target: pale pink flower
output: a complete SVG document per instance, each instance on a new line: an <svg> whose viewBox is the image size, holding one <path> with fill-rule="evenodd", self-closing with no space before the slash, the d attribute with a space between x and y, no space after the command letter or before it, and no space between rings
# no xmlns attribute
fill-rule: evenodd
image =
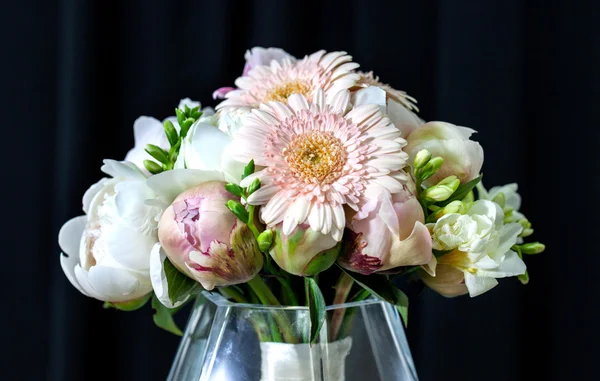
<svg viewBox="0 0 600 381"><path fill-rule="evenodd" d="M238 78L234 84L239 88L229 92L225 95L226 99L217 106L217 110L230 110L242 107L257 107L262 103L273 101L285 102L290 95L296 93L301 94L311 102L317 89L323 89L329 99L341 90L345 90L354 86L360 77L357 73L353 72L359 65L351 61L352 57L343 52L332 52L327 54L322 50L295 62L292 57L285 57L280 60L272 60L269 65L261 65L255 66L244 76Z"/></svg>
<svg viewBox="0 0 600 381"><path fill-rule="evenodd" d="M276 102L261 105L242 119L242 126L235 136L232 151L235 159L246 162L253 158L257 166L267 167L242 181L244 187L256 178L261 180L262 187L248 198L248 203L255 205L264 205L261 209L261 218L270 227L283 221L283 234L291 234L298 225L307 222L314 231L332 235L335 240L341 240L346 221L344 211L344 204L357 211L371 197L376 197L383 189L393 193L400 192L407 178L402 169L406 166L407 156L402 150L406 143L401 134L375 104L356 105L350 110L349 91L340 91L327 104L324 91L318 89L312 102L300 94L290 95L287 104Z"/></svg>
<svg viewBox="0 0 600 381"><path fill-rule="evenodd" d="M367 275L374 272L391 270L397 267L428 264L432 257L432 240L428 229L424 224L425 220L423 210L418 199L407 189L393 195L383 191L376 199L370 200L369 205L364 208L364 212L357 214L349 221L340 256L338 262L346 269Z"/></svg>

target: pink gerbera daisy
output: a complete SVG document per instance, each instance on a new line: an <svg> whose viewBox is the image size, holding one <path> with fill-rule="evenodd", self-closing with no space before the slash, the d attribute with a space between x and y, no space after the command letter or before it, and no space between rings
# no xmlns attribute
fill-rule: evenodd
<svg viewBox="0 0 600 381"><path fill-rule="evenodd" d="M226 99L217 106L217 110L225 109L229 110L241 107L257 107L261 104L273 101L286 102L289 96L296 93L304 95L310 102L313 98L316 89L323 89L328 98L340 91L353 87L360 78L359 74L352 71L360 66L352 61L352 57L343 52L332 52L327 54L322 50L297 61L288 56L278 60L272 60L269 65L261 65L253 67L246 75L238 78L235 83L238 88L225 94Z"/></svg>
<svg viewBox="0 0 600 381"><path fill-rule="evenodd" d="M358 211L383 191L394 193L401 191L407 178L403 171L408 157L402 150L406 143L400 132L381 111L379 105L370 104L350 106L348 90L339 92L327 103L324 91L318 89L312 102L300 94L293 94L288 99L288 103L274 102L263 104L242 119L242 126L234 137L234 155L236 159L245 162L253 158L257 165L265 168L244 180L241 185L248 186L256 177L261 180L262 187L248 198L248 203L255 205L264 205L261 209L261 218L269 227L283 222L283 234L290 234L299 224L309 224L313 230L332 235L337 241L341 240L346 223L344 205Z"/></svg>

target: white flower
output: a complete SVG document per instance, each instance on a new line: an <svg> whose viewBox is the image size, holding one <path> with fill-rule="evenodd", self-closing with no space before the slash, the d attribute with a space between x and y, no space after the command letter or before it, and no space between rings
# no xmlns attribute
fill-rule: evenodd
<svg viewBox="0 0 600 381"><path fill-rule="evenodd" d="M223 174L226 181L230 182L239 183L245 164L232 159L231 148L232 136L216 127L218 126L224 118L229 118L228 114L222 113L221 117L217 119L213 116L200 118L189 130L181 145L179 155L175 164L175 169L194 169L208 171L216 171Z"/></svg>
<svg viewBox="0 0 600 381"><path fill-rule="evenodd" d="M496 278L520 275L524 273L526 269L525 264L511 248L517 242L517 238L523 227L517 223L504 224L504 214L496 203L484 199L474 202L465 215L453 213L441 217L434 225L430 225L434 249L450 252L439 257L436 263L451 266L463 272L466 286L472 298L489 290L498 284Z"/></svg>
<svg viewBox="0 0 600 381"><path fill-rule="evenodd" d="M63 226L59 234L59 244L63 252L60 258L62 268L70 282L83 294L104 301L116 303L130 302L143 297L152 291L149 273L149 260L151 249L158 240L157 233L157 208L145 204L146 199L154 198L155 194L146 184L146 177L131 163L106 160L102 170L113 177L103 179L88 190L83 197L83 209L86 215L72 219Z"/></svg>
<svg viewBox="0 0 600 381"><path fill-rule="evenodd" d="M135 145L127 154L124 160L133 163L147 175L149 174L143 163L144 160L153 160L151 156L145 151L146 145L152 144L164 149L168 150L170 146L164 131L163 122L152 117L142 116L135 121L133 126L134 132ZM178 108L183 110L186 105L191 108L200 106L200 102L195 102L187 98L180 100ZM203 110L203 118L207 118L214 115L214 110L208 107ZM177 131L179 131L179 126L176 118L172 116L165 119L172 122Z"/></svg>
<svg viewBox="0 0 600 381"><path fill-rule="evenodd" d="M497 186L492 188L487 192L482 183L478 183L477 187L479 199L488 200L497 200L498 197L502 197L504 201L504 208L509 207L512 212L510 215L510 221L517 221L525 219L525 216L519 212L521 205L521 197L517 191L518 189L518 184L513 183L502 186Z"/></svg>
<svg viewBox="0 0 600 381"><path fill-rule="evenodd" d="M409 142L404 151L409 154L411 164L418 152L426 148L433 156L439 156L443 158L443 165L433 176L426 181L426 184L431 185L436 184L446 177L454 175L463 183L470 181L478 176L482 167L484 158L483 150L479 143L470 140L470 136L477 131L472 129L453 125L449 123L441 122L429 122L410 133L406 139Z"/></svg>

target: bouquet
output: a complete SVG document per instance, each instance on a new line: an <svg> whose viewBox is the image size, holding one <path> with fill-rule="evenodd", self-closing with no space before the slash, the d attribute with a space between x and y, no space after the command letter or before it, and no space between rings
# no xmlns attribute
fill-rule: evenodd
<svg viewBox="0 0 600 381"><path fill-rule="evenodd" d="M471 138L475 130L439 121L426 122L419 117L415 98L382 82L371 72L361 72L347 53L320 51L298 60L281 49L256 47L245 53L246 64L234 87L223 87L213 92L213 98L221 100L214 110L186 98L179 103L174 116L162 121L142 116L134 122L135 145L122 161L105 160L101 170L109 176L92 185L83 197L83 215L69 220L59 232L60 261L66 277L83 295L103 301L106 307L127 311L136 310L151 300L156 325L180 335L171 315L200 292L217 292L232 302L310 307L310 335L305 342L314 343L324 323L326 306L377 297L394 305L406 323L409 299L400 286L404 281L423 284L446 297L481 295L498 285L498 278L517 277L524 285L529 280L524 257L544 251L544 244L525 241L534 232L528 219L520 212L521 200L515 183L486 190L482 184L483 148ZM267 341L289 342L285 319L272 321Z"/></svg>

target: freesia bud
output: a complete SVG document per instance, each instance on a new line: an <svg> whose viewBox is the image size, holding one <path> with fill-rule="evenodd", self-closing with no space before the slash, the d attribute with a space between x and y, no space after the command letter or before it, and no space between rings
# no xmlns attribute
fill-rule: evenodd
<svg viewBox="0 0 600 381"><path fill-rule="evenodd" d="M435 211L435 218L438 219L445 215L455 213L462 214L466 213L467 208L465 204L462 201L456 200L450 203L443 208L439 208L439 209Z"/></svg>
<svg viewBox="0 0 600 381"><path fill-rule="evenodd" d="M265 230L257 237L257 241L261 252L266 252L271 248L273 241L273 239L274 235L272 230Z"/></svg>
<svg viewBox="0 0 600 381"><path fill-rule="evenodd" d="M530 255L542 253L545 249L545 245L539 242L531 242L533 243L529 243L521 245L520 248L522 253Z"/></svg>
<svg viewBox="0 0 600 381"><path fill-rule="evenodd" d="M458 180L456 176L449 176L438 183L438 184L424 190L422 194L424 198L430 201L443 201L448 199L456 190L460 184L460 180Z"/></svg>
<svg viewBox="0 0 600 381"><path fill-rule="evenodd" d="M477 177L481 169L483 162L483 150L479 143L470 140L470 137L475 131L469 128L461 127L442 122L429 122L416 129L406 138L409 144L405 147L405 151L413 159L419 151L426 149L434 156L438 156L444 159L443 165L430 179L427 185L434 184L446 177L452 175L456 175L461 183L465 183Z"/></svg>
<svg viewBox="0 0 600 381"><path fill-rule="evenodd" d="M274 235L274 240L273 245L270 251L271 256L279 266L287 272L295 275L306 276L310 276L315 275L325 270L335 263L340 250L340 244L329 234L326 235L313 230L306 224L298 225L289 235L285 235L282 230L282 223L272 228Z"/></svg>
<svg viewBox="0 0 600 381"><path fill-rule="evenodd" d="M424 167L429 161L432 157L430 152L424 149L423 149L416 154L414 161L414 168L417 169Z"/></svg>
<svg viewBox="0 0 600 381"><path fill-rule="evenodd" d="M263 258L255 238L249 228L238 220L226 205L239 205L238 198L224 189L225 183L218 181L209 181L182 193L175 200L163 213L158 226L158 237L164 251L174 266L187 275L201 283L205 289L210 290L216 287L243 283L253 278L263 266Z"/></svg>
<svg viewBox="0 0 600 381"><path fill-rule="evenodd" d="M420 172L420 176L422 180L426 180L433 176L442 166L443 164L443 158L439 157L434 157L422 168Z"/></svg>

